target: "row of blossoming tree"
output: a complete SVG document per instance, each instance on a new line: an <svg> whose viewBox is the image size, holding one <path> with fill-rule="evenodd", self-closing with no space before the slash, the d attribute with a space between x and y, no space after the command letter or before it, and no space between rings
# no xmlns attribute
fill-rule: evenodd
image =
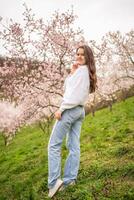
<svg viewBox="0 0 134 200"><path fill-rule="evenodd" d="M49 125L52 121L55 111L59 108L61 99L63 94L63 86L64 80L68 73L67 67L69 67L74 60L76 48L82 44L86 44L90 45L94 52L96 62L98 82L98 88L95 93L89 95L89 100L86 105L93 107L92 108L93 113L97 108L98 102L105 99L111 104L114 97L113 92L124 87L124 81L127 88L134 83L134 77L133 44L134 32L133 30L123 35L119 31L107 33L102 39L101 43L98 44L94 41L86 41L83 36L83 32L80 28L74 29L74 23L77 17L72 10L69 10L64 13L55 12L50 20L46 22L42 19L37 19L31 10L24 4L25 10L23 14L23 25L15 22L11 19L9 23L5 25L1 17L1 27L0 36L3 46L6 50L6 56L1 56L0 61L0 130L4 137L6 146L10 141L24 124L31 124L37 122L39 123L42 130L46 131L43 125Z"/></svg>

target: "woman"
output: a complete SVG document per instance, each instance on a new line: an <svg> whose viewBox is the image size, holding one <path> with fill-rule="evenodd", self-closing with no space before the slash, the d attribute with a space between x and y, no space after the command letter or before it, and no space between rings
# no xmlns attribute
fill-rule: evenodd
<svg viewBox="0 0 134 200"><path fill-rule="evenodd" d="M64 86L65 87L65 91L61 105L59 109L55 114L56 121L51 134L48 146L48 171L49 169L48 180L49 196L51 199L62 186L66 186L71 184L75 184L77 177L79 167L80 159L80 136L82 121L84 120L85 116L84 104L88 98L89 93L95 92L97 80L95 63L93 53L90 47L85 45L79 47L76 51L76 60L77 64L73 65L70 75L66 78ZM63 180L61 180L61 146L64 138L67 133L67 148L69 149L69 153L65 164Z"/></svg>

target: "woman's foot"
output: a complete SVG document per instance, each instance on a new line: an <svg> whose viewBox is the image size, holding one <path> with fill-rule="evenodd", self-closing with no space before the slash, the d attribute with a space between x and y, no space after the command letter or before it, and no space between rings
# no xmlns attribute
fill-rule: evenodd
<svg viewBox="0 0 134 200"><path fill-rule="evenodd" d="M76 183L74 179L73 181L72 181L68 184L65 185L64 183L60 188L59 191L63 191L67 186L75 185Z"/></svg>
<svg viewBox="0 0 134 200"><path fill-rule="evenodd" d="M62 186L63 185L63 181L61 179L57 179L57 180L53 188L49 189L49 192L48 197L52 198L56 193Z"/></svg>

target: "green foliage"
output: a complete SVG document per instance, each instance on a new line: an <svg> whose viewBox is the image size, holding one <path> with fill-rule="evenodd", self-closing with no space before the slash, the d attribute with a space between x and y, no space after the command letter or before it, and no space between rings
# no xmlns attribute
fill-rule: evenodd
<svg viewBox="0 0 134 200"><path fill-rule="evenodd" d="M124 101L113 105L113 110L110 112L107 108L100 110L95 113L95 117L87 115L82 125L81 140L81 160L77 183L75 186L69 186L63 191L57 193L54 199L61 200L110 200L132 200L134 195L134 138L134 96ZM2 137L0 134L0 200L41 200L48 199L47 178L48 174L47 157L47 146L50 134L42 132L38 125L35 124L34 126L24 127L21 129L21 133L19 133L10 145L6 147ZM68 153L64 141L62 151L62 166L64 166L65 159Z"/></svg>

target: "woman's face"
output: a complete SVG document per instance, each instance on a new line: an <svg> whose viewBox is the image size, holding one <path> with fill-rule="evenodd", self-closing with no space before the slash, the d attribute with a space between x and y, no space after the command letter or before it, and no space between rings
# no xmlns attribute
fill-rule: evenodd
<svg viewBox="0 0 134 200"><path fill-rule="evenodd" d="M76 57L76 61L81 65L83 65L87 62L86 61L84 53L84 49L83 48L79 48L77 51Z"/></svg>

